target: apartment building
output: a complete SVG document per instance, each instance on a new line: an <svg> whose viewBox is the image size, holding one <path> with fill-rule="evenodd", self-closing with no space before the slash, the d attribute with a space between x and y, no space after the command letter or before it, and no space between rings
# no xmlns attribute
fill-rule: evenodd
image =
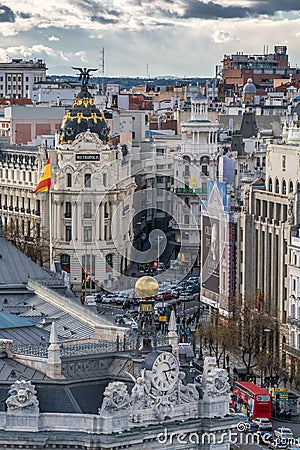
<svg viewBox="0 0 300 450"><path fill-rule="evenodd" d="M33 88L34 83L46 80L46 74L47 68L45 62L40 59L36 61L32 60L12 59L12 61L0 63L0 97L13 98L30 98Z"/></svg>

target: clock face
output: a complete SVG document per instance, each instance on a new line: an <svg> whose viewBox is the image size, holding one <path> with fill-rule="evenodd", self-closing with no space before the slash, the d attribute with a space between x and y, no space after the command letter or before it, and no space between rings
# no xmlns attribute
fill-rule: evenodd
<svg viewBox="0 0 300 450"><path fill-rule="evenodd" d="M152 367L152 372L153 376L152 380L153 386L162 391L167 391L173 387L176 383L178 379L179 369L178 362L175 356L171 353L167 352L160 353L155 360Z"/></svg>

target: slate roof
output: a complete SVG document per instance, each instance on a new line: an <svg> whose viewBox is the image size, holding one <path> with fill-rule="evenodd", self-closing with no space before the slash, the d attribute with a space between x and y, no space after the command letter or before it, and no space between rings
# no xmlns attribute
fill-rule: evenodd
<svg viewBox="0 0 300 450"><path fill-rule="evenodd" d="M25 318L12 314L4 312L0 312L0 330L5 329L15 328L26 327L32 327L37 325L37 322L34 322Z"/></svg>
<svg viewBox="0 0 300 450"><path fill-rule="evenodd" d="M4 238L2 232L2 228L0 223L0 288L2 284L22 284L27 283L29 277L33 279L43 279L46 277L52 277L57 279L57 275L52 273L36 264Z"/></svg>

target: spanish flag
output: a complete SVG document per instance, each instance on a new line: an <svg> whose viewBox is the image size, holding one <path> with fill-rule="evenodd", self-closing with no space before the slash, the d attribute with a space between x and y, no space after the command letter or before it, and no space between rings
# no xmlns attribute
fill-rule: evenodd
<svg viewBox="0 0 300 450"><path fill-rule="evenodd" d="M37 185L34 191L31 193L48 192L50 191L51 183L51 175L50 162L50 158L48 158L48 159L42 173Z"/></svg>

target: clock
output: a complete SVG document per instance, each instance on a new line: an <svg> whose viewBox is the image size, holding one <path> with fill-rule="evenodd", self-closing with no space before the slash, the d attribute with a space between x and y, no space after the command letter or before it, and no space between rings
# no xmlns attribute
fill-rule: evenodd
<svg viewBox="0 0 300 450"><path fill-rule="evenodd" d="M153 386L159 390L164 391L168 391L173 388L178 380L179 371L179 367L177 359L172 353L168 352L163 352L158 354L152 365L152 382Z"/></svg>

